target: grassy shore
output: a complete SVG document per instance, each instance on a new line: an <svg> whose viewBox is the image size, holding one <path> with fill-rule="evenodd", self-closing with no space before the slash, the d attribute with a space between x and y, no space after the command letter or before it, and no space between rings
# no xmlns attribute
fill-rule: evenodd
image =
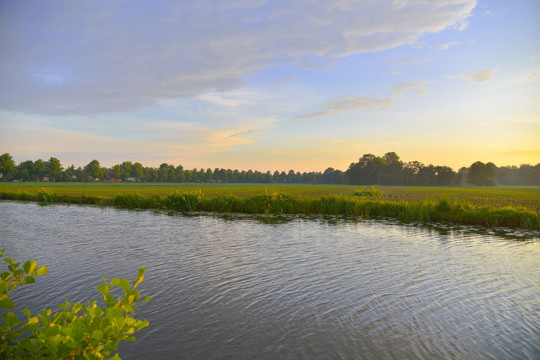
<svg viewBox="0 0 540 360"><path fill-rule="evenodd" d="M441 222L497 227L501 226L534 230L540 230L540 187L460 188L380 187L363 187L343 185L296 185L274 184L146 184L74 183L0 183L0 199L36 201L43 203L64 203L87 204L133 209L160 209L176 211L203 211L260 214L313 214L358 216L363 218L384 217L424 223Z"/></svg>

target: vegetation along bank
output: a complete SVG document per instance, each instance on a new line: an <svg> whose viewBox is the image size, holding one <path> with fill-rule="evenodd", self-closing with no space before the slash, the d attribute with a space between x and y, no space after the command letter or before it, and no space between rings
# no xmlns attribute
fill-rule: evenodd
<svg viewBox="0 0 540 360"><path fill-rule="evenodd" d="M144 184L48 183L2 183L0 187L0 199L35 201L46 204L56 203L90 204L131 209L157 209L184 212L206 211L211 212L258 214L288 214L341 215L365 218L393 218L401 221L426 223L435 222L540 230L540 187L485 187L481 188L449 187L362 187L346 185L222 184Z"/></svg>

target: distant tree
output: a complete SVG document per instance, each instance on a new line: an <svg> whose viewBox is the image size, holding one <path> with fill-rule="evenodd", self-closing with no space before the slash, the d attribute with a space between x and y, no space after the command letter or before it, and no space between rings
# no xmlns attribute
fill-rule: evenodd
<svg viewBox="0 0 540 360"><path fill-rule="evenodd" d="M90 163L85 166L84 170L87 176L91 178L91 180L103 178L105 174L103 170L100 165L99 161L93 159Z"/></svg>
<svg viewBox="0 0 540 360"><path fill-rule="evenodd" d="M465 182L468 175L468 168L464 167L463 167L458 170L458 171L455 178L455 184L458 185L463 185Z"/></svg>
<svg viewBox="0 0 540 360"><path fill-rule="evenodd" d="M63 167L60 162L57 158L51 157L46 163L46 171L50 178L50 180L55 181L62 178L63 172Z"/></svg>
<svg viewBox="0 0 540 360"><path fill-rule="evenodd" d="M403 163L395 152L387 152L382 158L383 164L380 168L378 176L378 183L382 184L391 185L403 185Z"/></svg>
<svg viewBox="0 0 540 360"><path fill-rule="evenodd" d="M117 164L118 165L114 165L111 169L111 176L116 179L122 179L123 177L123 170L121 167L121 165Z"/></svg>
<svg viewBox="0 0 540 360"><path fill-rule="evenodd" d="M13 179L17 172L17 168L14 161L9 153L5 153L0 156L0 176L2 181L9 181Z"/></svg>
<svg viewBox="0 0 540 360"><path fill-rule="evenodd" d="M417 185L424 186L431 186L436 185L436 179L437 175L435 167L431 163L430 165L422 167L419 171L417 175Z"/></svg>
<svg viewBox="0 0 540 360"><path fill-rule="evenodd" d="M178 165L175 169L175 173L176 181L179 182L183 182L185 181L184 174L184 170L182 165Z"/></svg>
<svg viewBox="0 0 540 360"><path fill-rule="evenodd" d="M133 177L138 180L140 180L144 178L144 169L141 163L137 162L136 162L132 165L131 170L131 177Z"/></svg>
<svg viewBox="0 0 540 360"><path fill-rule="evenodd" d="M40 181L44 179L44 177L47 173L47 166L46 162L41 159L39 159L34 162L34 175L36 179Z"/></svg>
<svg viewBox="0 0 540 360"><path fill-rule="evenodd" d="M64 170L63 175L63 180L68 182L72 182L74 180L74 176L76 179L76 171L74 165L72 165L70 166Z"/></svg>
<svg viewBox="0 0 540 360"><path fill-rule="evenodd" d="M424 164L420 162L416 161L412 161L405 163L403 166L403 181L405 185L419 185L418 182L418 175L420 171L424 166Z"/></svg>
<svg viewBox="0 0 540 360"><path fill-rule="evenodd" d="M351 184L370 185L379 184L379 176L380 170L385 163L385 160L372 154L365 154L359 159L358 163L352 163L346 173L348 179Z"/></svg>
<svg viewBox="0 0 540 360"><path fill-rule="evenodd" d="M435 169L435 173L436 177L434 186L435 185L440 186L447 186L454 185L455 183L456 174L450 167L444 166L436 166Z"/></svg>
<svg viewBox="0 0 540 360"><path fill-rule="evenodd" d="M168 175L169 169L169 165L166 163L162 163L159 168L158 171L158 176L159 182L165 182L168 180L169 174Z"/></svg>
<svg viewBox="0 0 540 360"><path fill-rule="evenodd" d="M495 186L496 184L495 175L497 167L492 163L490 162L486 164L480 161L477 161L470 166L468 170L468 177L467 179L468 183L479 186Z"/></svg>
<svg viewBox="0 0 540 360"><path fill-rule="evenodd" d="M524 164L520 165L519 169L517 169L517 179L520 185L527 185L531 186L540 185L540 163L534 166L528 164Z"/></svg>
<svg viewBox="0 0 540 360"><path fill-rule="evenodd" d="M120 165L121 171L121 178L126 179L132 177L132 169L133 165L131 161L125 161Z"/></svg>
<svg viewBox="0 0 540 360"><path fill-rule="evenodd" d="M40 180L36 177L35 176L35 172L34 163L32 160L28 160L20 163L17 167L17 175L20 181L33 181Z"/></svg>

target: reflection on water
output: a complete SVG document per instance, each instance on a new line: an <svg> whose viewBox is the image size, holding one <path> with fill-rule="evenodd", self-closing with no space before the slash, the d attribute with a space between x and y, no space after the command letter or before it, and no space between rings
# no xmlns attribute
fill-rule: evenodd
<svg viewBox="0 0 540 360"><path fill-rule="evenodd" d="M152 324L137 336L137 343L121 345L121 356L126 359L253 359L335 359L438 359L540 358L540 242L537 237L505 230L506 238L475 229L440 226L426 228L389 222L357 221L333 217L304 219L296 217L197 216L127 211L94 207L56 205L43 207L32 204L0 202L0 246L7 248L6 255L20 259L34 259L50 268L51 273L15 294L16 303L35 311L68 298L73 301L99 297L96 287L102 276L134 278L140 265L148 269L140 290L154 298L139 311Z"/></svg>

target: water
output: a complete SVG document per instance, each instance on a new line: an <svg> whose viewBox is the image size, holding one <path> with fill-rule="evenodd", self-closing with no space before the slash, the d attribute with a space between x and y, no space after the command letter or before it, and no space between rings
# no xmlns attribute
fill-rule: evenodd
<svg viewBox="0 0 540 360"><path fill-rule="evenodd" d="M251 218L228 220L213 216L192 217L81 206L41 205L0 201L0 248L6 248L6 255L21 261L31 259L49 267L51 273L38 279L38 283L19 288L12 294L17 305L36 311L68 299L73 302L100 298L95 288L103 278L121 277L133 280L140 265L148 270L140 291L154 298L142 307L137 316L150 320L150 326L138 334L136 343L122 343L119 354L125 359L474 359L540 359L540 242L538 238L520 241L487 234L481 235L456 229L440 231L374 221L358 222L296 219L287 223L267 224Z"/></svg>

